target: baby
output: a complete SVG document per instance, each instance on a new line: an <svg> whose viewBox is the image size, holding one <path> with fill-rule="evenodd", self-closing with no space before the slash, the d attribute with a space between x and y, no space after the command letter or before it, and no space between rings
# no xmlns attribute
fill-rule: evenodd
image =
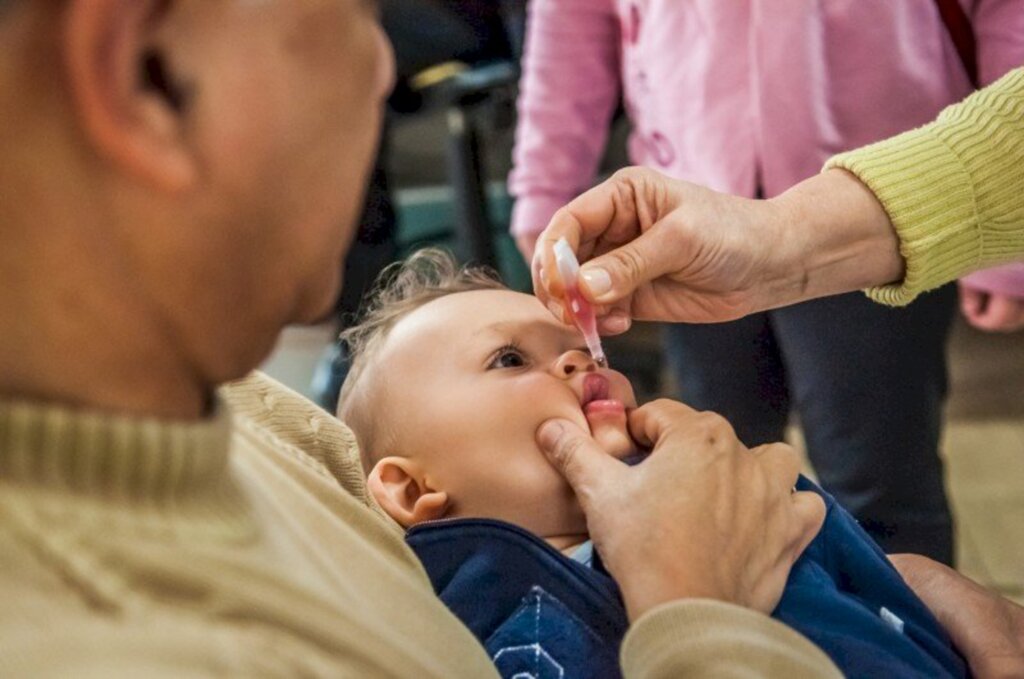
<svg viewBox="0 0 1024 679"><path fill-rule="evenodd" d="M340 395L339 416L356 432L371 493L386 513L408 530L407 540L423 562L438 594L482 641L503 676L619 677L617 650L628 624L616 585L589 546L585 518L570 487L537 447L534 434L542 422L556 416L579 423L611 457L633 461L639 453L627 429L626 411L637 406L629 381L617 371L596 366L577 331L558 322L533 296L510 291L483 271L458 269L448 256L428 249L394 270L360 324L345 333L354 363ZM883 554L846 512L824 495L829 510L823 530L794 566L782 599L773 615L817 643L848 676L967 676L964 664L933 617L900 578ZM818 489L802 478L801 489Z"/></svg>

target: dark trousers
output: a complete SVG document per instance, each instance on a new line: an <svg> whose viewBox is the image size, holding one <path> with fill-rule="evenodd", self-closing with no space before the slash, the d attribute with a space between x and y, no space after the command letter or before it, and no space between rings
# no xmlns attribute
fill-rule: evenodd
<svg viewBox="0 0 1024 679"><path fill-rule="evenodd" d="M887 308L872 302L860 293L821 299L719 325L673 325L665 327L665 354L678 382L681 400L700 410L710 410L726 416L748 447L781 440L791 406L798 413L805 435L809 456L823 487L844 505L888 553L916 552L949 564L953 561L953 527L943 481L943 467L938 452L944 398L947 390L946 343L956 304L956 289L951 285L923 296L907 308Z"/></svg>

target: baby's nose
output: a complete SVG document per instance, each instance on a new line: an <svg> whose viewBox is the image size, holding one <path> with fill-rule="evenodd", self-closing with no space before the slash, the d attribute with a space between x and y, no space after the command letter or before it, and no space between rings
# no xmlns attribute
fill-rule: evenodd
<svg viewBox="0 0 1024 679"><path fill-rule="evenodd" d="M572 350L561 355L553 368L556 376L564 378L568 378L578 373L594 372L597 368L595 363L589 354L579 350Z"/></svg>

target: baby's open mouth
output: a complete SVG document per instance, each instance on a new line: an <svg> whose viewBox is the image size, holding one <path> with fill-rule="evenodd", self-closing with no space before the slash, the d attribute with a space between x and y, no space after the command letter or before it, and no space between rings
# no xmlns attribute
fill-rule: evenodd
<svg viewBox="0 0 1024 679"><path fill-rule="evenodd" d="M581 406L587 417L605 414L621 415L625 413L625 407L621 400L610 398L610 384L608 379L601 374L591 373L584 378Z"/></svg>

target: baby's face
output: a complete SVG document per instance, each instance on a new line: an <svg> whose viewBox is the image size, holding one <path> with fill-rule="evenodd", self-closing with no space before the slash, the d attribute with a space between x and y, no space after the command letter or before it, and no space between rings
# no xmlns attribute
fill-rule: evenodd
<svg viewBox="0 0 1024 679"><path fill-rule="evenodd" d="M636 452L626 424L626 409L636 407L633 390L623 374L595 366L578 331L558 323L534 296L502 290L485 290L452 294L424 305L396 324L374 361L374 378L382 386L389 412L374 415L387 418L388 450L374 451L375 456L398 455L414 460L425 472L427 485L447 493L451 503L447 517L495 517L523 527L556 544L563 539L569 544L586 533L585 520L572 491L537 447L535 433L541 423L552 417L568 419L591 433L596 442L611 455L621 458Z"/></svg>

